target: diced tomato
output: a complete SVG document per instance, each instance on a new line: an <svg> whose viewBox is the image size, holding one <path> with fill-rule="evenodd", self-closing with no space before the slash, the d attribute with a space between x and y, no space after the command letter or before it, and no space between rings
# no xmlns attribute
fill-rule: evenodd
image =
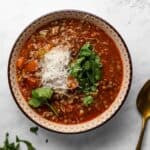
<svg viewBox="0 0 150 150"><path fill-rule="evenodd" d="M73 111L74 107L73 105L67 105L65 108L65 112L69 112L68 113Z"/></svg>
<svg viewBox="0 0 150 150"><path fill-rule="evenodd" d="M43 49L47 50L51 50L49 49L53 46L50 44L46 44L43 48Z"/></svg>
<svg viewBox="0 0 150 150"><path fill-rule="evenodd" d="M27 58L29 55L29 50L27 49L23 49L20 54L20 56Z"/></svg>
<svg viewBox="0 0 150 150"><path fill-rule="evenodd" d="M27 77L26 80L27 84L32 88L34 88L38 86L39 86L39 79L38 79L35 77Z"/></svg>
<svg viewBox="0 0 150 150"><path fill-rule="evenodd" d="M25 70L28 72L33 72L37 71L38 67L38 62L35 60L31 60L33 61L28 62L25 67Z"/></svg>
<svg viewBox="0 0 150 150"><path fill-rule="evenodd" d="M67 82L67 84L68 88L73 89L77 88L79 85L78 81L73 77L71 76L69 76Z"/></svg>
<svg viewBox="0 0 150 150"><path fill-rule="evenodd" d="M31 91L30 90L26 88L20 87L20 89L24 97L27 98L31 95Z"/></svg>
<svg viewBox="0 0 150 150"><path fill-rule="evenodd" d="M18 69L22 69L25 63L25 58L24 57L20 57L19 59L18 57L18 61L17 59L16 65Z"/></svg>

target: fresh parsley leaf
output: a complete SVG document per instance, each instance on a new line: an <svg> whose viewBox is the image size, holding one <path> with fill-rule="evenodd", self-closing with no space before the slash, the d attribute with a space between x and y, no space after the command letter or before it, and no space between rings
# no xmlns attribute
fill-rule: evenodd
<svg viewBox="0 0 150 150"><path fill-rule="evenodd" d="M22 140L18 138L20 137L16 136L16 142L18 143L22 143L26 144L27 148L27 150L37 150L35 148L32 144L32 143L26 140Z"/></svg>
<svg viewBox="0 0 150 150"><path fill-rule="evenodd" d="M39 128L37 127L31 127L30 129L30 133L31 132L35 134L37 134Z"/></svg>
<svg viewBox="0 0 150 150"><path fill-rule="evenodd" d="M3 147L0 147L0 150L19 150L20 146L20 144L18 143L13 143L15 142L10 143L9 140L9 135L10 134L6 133L5 139Z"/></svg>
<svg viewBox="0 0 150 150"><path fill-rule="evenodd" d="M85 43L81 48L81 50L85 50L90 49L91 51L93 47L92 46L89 42Z"/></svg>
<svg viewBox="0 0 150 150"><path fill-rule="evenodd" d="M95 63L99 65L100 65L101 68L100 61L100 57L96 55L95 58Z"/></svg>
<svg viewBox="0 0 150 150"><path fill-rule="evenodd" d="M70 74L75 77L77 77L79 73L82 69L79 64L76 63L71 65Z"/></svg>
<svg viewBox="0 0 150 150"><path fill-rule="evenodd" d="M39 108L37 107L42 106L40 105L44 102L40 100L35 98L31 98L29 101L29 105L35 108Z"/></svg>
<svg viewBox="0 0 150 150"><path fill-rule="evenodd" d="M48 143L48 139L47 140L46 138L45 143Z"/></svg>
<svg viewBox="0 0 150 150"><path fill-rule="evenodd" d="M86 61L83 66L84 68L84 70L90 70L91 66L90 62L88 61Z"/></svg>
<svg viewBox="0 0 150 150"><path fill-rule="evenodd" d="M98 85L98 81L102 78L102 65L100 61L100 57L94 52L91 44L89 43L85 43L80 49L79 55L78 56L76 60L70 65L70 70L69 68L70 75L77 79L77 80L79 83L79 89L85 93L95 92Z"/></svg>
<svg viewBox="0 0 150 150"><path fill-rule="evenodd" d="M92 104L93 102L93 97L91 96L87 96L83 98L83 103L86 107Z"/></svg>
<svg viewBox="0 0 150 150"><path fill-rule="evenodd" d="M58 113L56 109L51 105L50 105L48 100L52 97L53 93L53 90L51 88L47 88L43 87L45 88L39 88L32 90L32 97L29 101L28 103L30 103L28 104L34 108L37 108L43 105L47 105L56 116L58 116Z"/></svg>
<svg viewBox="0 0 150 150"><path fill-rule="evenodd" d="M53 94L53 90L51 88L47 88L46 87L42 88L38 88L34 90L32 90L32 97L35 98L45 100L51 98Z"/></svg>
<svg viewBox="0 0 150 150"><path fill-rule="evenodd" d="M36 150L32 144L28 141L24 140L20 140L17 135L16 138L16 142L14 142L10 143L9 140L9 135L10 134L6 133L4 144L4 146L2 147L0 147L0 150L20 150L20 143L22 142L26 144L27 148L27 150Z"/></svg>
<svg viewBox="0 0 150 150"><path fill-rule="evenodd" d="M85 57L81 57L77 59L76 64L81 65L81 64L85 59Z"/></svg>
<svg viewBox="0 0 150 150"><path fill-rule="evenodd" d="M91 55L92 53L90 49L81 49L80 53L79 54L80 57L86 57Z"/></svg>

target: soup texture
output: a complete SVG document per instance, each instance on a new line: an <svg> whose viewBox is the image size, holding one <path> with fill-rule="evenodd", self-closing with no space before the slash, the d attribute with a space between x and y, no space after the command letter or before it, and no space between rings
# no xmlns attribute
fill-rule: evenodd
<svg viewBox="0 0 150 150"><path fill-rule="evenodd" d="M39 29L34 33L31 36L25 43L20 52L16 64L16 70L17 81L21 92L28 104L40 115L44 118L51 121L64 124L76 124L91 120L92 119L106 111L114 101L121 87L123 75L123 69L121 57L117 48L113 40L100 28L86 21L74 19L62 19L51 22Z"/></svg>

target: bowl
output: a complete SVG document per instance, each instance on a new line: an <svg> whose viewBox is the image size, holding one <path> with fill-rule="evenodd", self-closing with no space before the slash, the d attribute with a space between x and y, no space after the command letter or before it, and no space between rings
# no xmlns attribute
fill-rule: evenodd
<svg viewBox="0 0 150 150"><path fill-rule="evenodd" d="M119 109L122 105L126 98L130 88L132 75L132 67L131 58L127 47L123 39L116 29L111 25L103 19L97 16L90 13L85 12L76 10L60 10L62 11L57 11L46 15L39 18L30 24L20 35L16 41L11 51L9 59L8 68L8 76L9 86L14 99L17 104L22 112L31 120L40 126L46 129L57 132L62 133L79 133L87 131L95 128L101 125L102 125L115 115ZM89 22L99 27L107 33L112 39L115 43L119 50L121 57L123 65L123 79L121 87L119 92L116 98L109 108L104 112L100 115L93 119L89 121L78 124L72 125L67 125L55 123L47 120L38 115L27 103L20 92L16 79L16 68L15 64L16 60L21 48L26 40L39 28L47 24L52 21L59 19L63 19L61 18L72 18L81 19Z"/></svg>

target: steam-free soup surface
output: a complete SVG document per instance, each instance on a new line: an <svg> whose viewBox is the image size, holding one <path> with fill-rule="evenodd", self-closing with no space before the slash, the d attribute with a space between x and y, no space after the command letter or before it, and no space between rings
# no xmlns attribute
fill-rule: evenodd
<svg viewBox="0 0 150 150"><path fill-rule="evenodd" d="M122 83L123 69L121 58L118 50L115 44L111 38L102 30L94 25L87 22L74 19L64 19L60 20L54 21L43 27L37 30L25 43L21 50L16 62L17 74L17 80L22 94L28 103L32 96L32 91L37 88L48 85L53 89L53 94L50 100L47 100L53 108L57 111L57 115L46 105L42 105L39 107L33 109L40 115L48 120L55 122L66 124L75 124L91 120L92 119L106 111L114 101L120 89L121 83ZM66 87L65 83L67 72L62 72L64 79L62 81L61 75L57 74L58 78L52 82L48 84L43 82L43 78L44 68L43 62L45 62L44 58L48 57L48 53L55 49L60 50L68 51L65 56L66 60L66 66L77 59L79 54L80 49L85 43L89 43L93 46L93 51L99 56L102 66L101 70L102 72L101 78L98 82L97 90L89 95L92 96L93 102L89 105L85 106L83 103L83 99L86 94L77 89L72 88L62 89ZM76 81L70 86L78 86L78 82L77 84ZM59 77L63 83L59 86ZM51 79L52 75L48 78Z"/></svg>

